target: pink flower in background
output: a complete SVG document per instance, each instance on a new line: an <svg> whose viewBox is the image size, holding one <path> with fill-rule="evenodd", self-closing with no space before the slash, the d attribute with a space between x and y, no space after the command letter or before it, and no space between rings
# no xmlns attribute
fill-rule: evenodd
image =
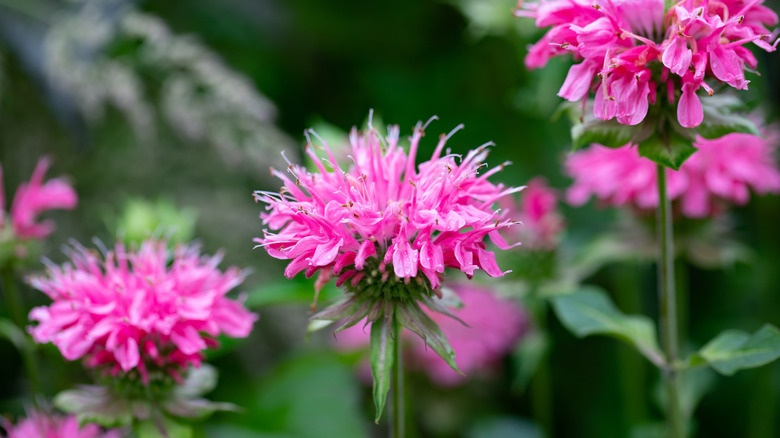
<svg viewBox="0 0 780 438"><path fill-rule="evenodd" d="M703 121L703 108L697 92L701 87L711 95L714 89L704 81L709 77L738 89L746 89L749 82L744 75L745 70L756 69L757 60L744 45L751 42L767 51L774 51L778 43L778 31L770 32L767 27L776 25L779 19L774 12L762 5L763 0L749 2L729 0L711 0L703 3L696 0L685 0L675 3L667 11L662 0L542 0L535 3L523 3L523 9L516 11L516 15L534 18L538 28L552 27L539 42L529 48L526 65L529 69L543 67L551 57L569 54L579 63L572 66L558 95L574 103L595 92L594 117L606 120L614 118L622 124L636 125L645 118L649 105L655 103L657 83L667 82L666 95L671 104L678 100L677 114L680 124L685 127L696 127ZM653 64L660 65L659 76L653 77Z"/></svg>
<svg viewBox="0 0 780 438"><path fill-rule="evenodd" d="M29 414L27 418L19 421L15 426L9 423L1 424L6 430L7 438L120 438L121 434L117 430L104 432L99 426L92 424L80 426L75 416L68 416L50 415L35 411Z"/></svg>
<svg viewBox="0 0 780 438"><path fill-rule="evenodd" d="M714 140L700 138L693 145L699 149L682 166L678 172L667 168L667 185L669 197L678 204L681 214L691 218L701 218L719 213L727 202L739 205L747 204L750 188L759 194L780 193L780 171L772 154L778 142L778 136L773 133L764 138L748 134L733 133ZM592 196L614 206L630 205L643 209L654 209L658 203L656 180L656 165L651 161L639 156L637 150L629 145L615 149L594 145L590 148L572 153L566 163L566 172L575 180L567 192L567 201L574 205L584 204Z"/></svg>
<svg viewBox="0 0 780 438"><path fill-rule="evenodd" d="M74 190L65 180L58 178L43 182L44 176L51 164L47 157L43 157L38 162L29 183L23 183L18 188L10 210L10 221L16 237L23 239L42 239L49 235L54 229L55 225L52 221L36 222L39 214L47 210L56 209L74 209L77 203L77 196ZM2 188L0 184L0 209L6 207ZM0 215L0 226L4 226L4 215Z"/></svg>
<svg viewBox="0 0 780 438"><path fill-rule="evenodd" d="M529 182L525 190L521 193L519 205L513 209L512 216L520 221L521 225L512 229L513 236L517 235L519 241L523 242L523 248L530 249L553 249L557 244L561 233L565 226L564 219L558 210L558 194L548 186L546 180L542 177L536 177Z"/></svg>
<svg viewBox="0 0 780 438"><path fill-rule="evenodd" d="M291 178L279 171L272 170L284 183L281 193L255 192L255 199L267 204L266 213L261 214L264 224L277 233L264 230L264 237L255 239L274 258L291 260L284 274L290 279L303 270L308 277L320 270L319 286L338 275L337 286L347 282L354 286L373 271L381 276L383 283L391 275L407 283L411 280L422 281L421 274L426 278L431 289L438 290L445 267L458 268L470 277L479 269L494 277L505 275L498 266L493 252L488 250L483 240L487 236L501 248L509 248L498 232L514 223L492 209L493 204L504 196L521 190L491 183L487 178L504 166L479 174L487 157L487 145L471 151L464 158L443 150L450 135L441 136L431 159L418 165L415 161L419 142L424 135L422 123L418 123L411 137L409 154L400 146L398 126L389 127L386 139L373 128L361 133L353 128L350 137L353 164L347 169L343 168L325 144L328 160L319 159L310 143L306 149L318 171L310 174L304 167L291 164L288 169Z"/></svg>
<svg viewBox="0 0 780 438"><path fill-rule="evenodd" d="M512 350L528 327L529 321L525 312L513 301L499 298L484 286L466 283L449 285L457 293L463 304L462 308L451 311L467 325L440 313L426 311L429 315L440 327L451 343L457 357L458 366L465 376L456 372L418 337L405 330L404 337L410 345L407 356L411 366L423 370L434 383L443 386L452 386L460 384L473 375L488 371L496 366L500 360ZM363 322L335 334L334 346L345 351L368 347L370 327L365 327ZM361 376L370 382L370 367L362 366L360 370Z"/></svg>
<svg viewBox="0 0 780 438"><path fill-rule="evenodd" d="M244 308L241 303L227 298L226 294L244 280L244 274L235 267L223 272L217 268L222 256L201 256L197 246L179 246L171 254L164 241L146 240L137 251L127 250L119 243L113 251L106 251L103 258L96 252L77 245L69 252L72 263L59 266L48 264L46 275L31 277L28 281L35 288L47 294L53 301L52 305L34 308L30 314L30 319L39 323L29 329L37 343L53 342L68 361L85 357L87 366L105 368L112 374L126 373L136 369L144 383L149 384L149 370L160 369L177 379L189 365L199 366L205 349L216 344L215 337L222 334L232 337L247 337L257 317Z"/></svg>

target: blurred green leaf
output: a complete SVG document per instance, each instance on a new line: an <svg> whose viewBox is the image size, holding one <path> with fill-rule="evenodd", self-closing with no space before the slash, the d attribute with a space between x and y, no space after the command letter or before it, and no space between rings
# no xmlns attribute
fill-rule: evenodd
<svg viewBox="0 0 780 438"><path fill-rule="evenodd" d="M614 148L621 147L625 145L631 141L634 127L621 124L614 119L610 120L602 120L597 118L593 115L592 104L590 101L584 109L579 105L563 104L567 107L566 111L572 123L571 132L573 150L579 149L595 143Z"/></svg>
<svg viewBox="0 0 780 438"><path fill-rule="evenodd" d="M0 318L0 336L10 341L15 347L20 352L32 347L32 344L28 340L26 334L10 320L4 318Z"/></svg>
<svg viewBox="0 0 780 438"><path fill-rule="evenodd" d="M167 416L160 416L162 417L152 419L150 418L135 425L134 429L139 438L191 438L194 434L191 426L178 422Z"/></svg>
<svg viewBox="0 0 780 438"><path fill-rule="evenodd" d="M514 351L513 356L515 367L515 377L513 383L513 387L520 391L524 391L536 372L543 359L548 353L550 345L547 333L537 328L527 335L523 337Z"/></svg>
<svg viewBox="0 0 780 438"><path fill-rule="evenodd" d="M116 235L121 237L126 242L134 242L139 243L154 234L168 235L172 242L188 242L193 239L197 215L194 209L186 208L179 208L172 202L162 198L155 201L139 198L132 198L126 201L121 215L117 218L113 227L111 225L112 221L108 220L109 227L114 229Z"/></svg>
<svg viewBox="0 0 780 438"><path fill-rule="evenodd" d="M299 356L282 363L268 374L257 389L258 403L254 406L247 406L247 417L253 419L257 431L263 433L255 436L270 437L320 438L327 430L328 436L357 438L366 437L364 417L358 404L360 391L351 367L341 362L335 354L322 351Z"/></svg>
<svg viewBox="0 0 780 438"><path fill-rule="evenodd" d="M395 341L392 331L392 322L385 318L381 317L372 323L370 339L370 360L373 379L373 398L376 410L375 422L378 423L384 410L387 396L390 386L390 382L394 360L393 352L395 347Z"/></svg>
<svg viewBox="0 0 780 438"><path fill-rule="evenodd" d="M63 391L57 394L53 400L54 406L63 411L75 415L80 423L96 423L106 427L128 426L132 423L134 418L148 418L150 414L150 406L146 403L138 401L133 401L117 397L106 387L98 386L81 386L76 389Z"/></svg>
<svg viewBox="0 0 780 438"><path fill-rule="evenodd" d="M536 424L529 420L515 417L497 417L480 420L466 433L466 438L544 438L545 434Z"/></svg>
<svg viewBox="0 0 780 438"><path fill-rule="evenodd" d="M742 331L734 330L728 330L721 333L707 344L697 354L702 358L714 369L721 374L728 376L732 375L738 371L744 369L759 367L775 360L780 356L780 330L771 324L767 324L752 335Z"/></svg>
<svg viewBox="0 0 780 438"><path fill-rule="evenodd" d="M245 303L246 307L253 309L274 305L300 303L312 303L315 295L313 283L294 280L285 280L272 283L253 290L248 293ZM329 283L323 287L318 298L318 302L326 302L338 298L344 293L333 284Z"/></svg>
<svg viewBox="0 0 780 438"><path fill-rule="evenodd" d="M653 322L648 317L633 315L625 315L615 306L605 292L593 286L587 286L577 292L551 298L554 310L563 325L578 337L583 337L594 334L598 334L612 336L627 342L632 345L653 363L659 366L663 363L663 356L659 350Z"/></svg>
<svg viewBox="0 0 780 438"><path fill-rule="evenodd" d="M704 116L701 125L695 128L682 128L675 118L670 120L673 129L692 141L698 135L708 139L718 138L728 134L736 132L760 135L760 131L753 121L736 112L746 107L736 95L722 94L711 96L705 96L701 98Z"/></svg>
<svg viewBox="0 0 780 438"><path fill-rule="evenodd" d="M638 147L640 155L666 167L676 170L697 150L692 144L692 141L674 132L666 132L668 139L663 139L657 134L651 136L640 143Z"/></svg>

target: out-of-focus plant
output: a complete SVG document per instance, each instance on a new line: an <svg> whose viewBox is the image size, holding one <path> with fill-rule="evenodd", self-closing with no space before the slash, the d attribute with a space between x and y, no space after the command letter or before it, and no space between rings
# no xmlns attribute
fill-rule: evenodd
<svg viewBox="0 0 780 438"><path fill-rule="evenodd" d="M53 109L64 122L71 123L73 110L92 125L101 121L109 108L115 109L125 116L141 141L154 141L161 127L165 127L186 141L204 143L214 147L229 164L249 166L254 170L264 169L277 158L278 145L290 142L273 124L275 109L272 103L255 88L248 79L227 67L220 58L191 35L175 35L160 18L139 11L130 0L82 0L66 3L43 0L36 0L27 8L19 2L4 2L0 7L0 22L11 19L14 23L3 32L7 45L19 53L33 74L46 83Z"/></svg>
<svg viewBox="0 0 780 438"><path fill-rule="evenodd" d="M232 337L247 337L257 317L245 309L242 303L228 298L227 293L243 281L244 273L233 266L224 272L217 268L222 256L201 256L197 246L178 246L172 251L168 250L166 242L148 239L137 249L126 250L122 244L100 256L87 248L76 245L69 252L71 263L60 266L49 264L47 273L29 278L30 285L46 294L53 300L52 305L34 308L29 318L38 323L29 329L37 343L54 343L67 360L83 359L85 365L102 384L61 392L54 401L58 407L77 416L81 422L95 422L110 427L132 425L140 437L179 436L190 428L180 420L203 417L217 410L234 409L232 404L210 402L200 397L216 385L215 369L202 366L203 350L217 345L216 337L222 334Z"/></svg>
<svg viewBox="0 0 780 438"><path fill-rule="evenodd" d="M621 203L637 201L641 207L657 207L659 290L659 321L662 349L658 348L654 324L647 317L623 315L602 291L585 291L553 297L553 305L561 321L576 335L607 334L628 342L660 369L664 385L668 437L687 437L693 407L683 402L683 372L691 367L706 364L727 376L743 368L758 367L780 356L780 330L768 324L754 335L726 331L686 360L681 359L675 281L671 199L677 194L682 200L682 214L699 217L713 211L710 192L720 198L740 202L747 200L746 180L754 187L764 188L776 186L775 170L764 161L761 171L743 168L752 148L743 145L737 154L727 152L728 160L718 160L711 151L730 147L736 139L749 145L761 140L746 140L733 132L760 134L751 120L735 112L741 103L735 98L712 95L728 85L738 90L747 89L746 72L756 68L757 60L745 46L749 42L767 51L774 51L780 39L766 27L777 25L778 16L759 1L754 3L685 1L671 4L658 0L616 2L606 1L588 2L555 0L521 4L515 15L535 18L538 28L552 27L530 49L525 61L527 68L544 67L552 57L572 54L577 63L571 67L558 95L580 105L571 107L572 137L575 149L596 142L613 148L636 143L639 156L652 160L650 169L643 166L623 179L625 164L610 165L598 172L584 162L576 173L596 183L573 188L573 198L586 196L592 188L597 196ZM634 190L650 180L656 183L656 191ZM669 169L680 170L686 181L671 179ZM722 168L731 159L739 169L736 174ZM709 96L699 97L697 90L704 89ZM578 158L587 161L586 152Z"/></svg>
<svg viewBox="0 0 780 438"><path fill-rule="evenodd" d="M127 200L121 213L115 220L108 219L110 229L116 230L118 237L127 243L133 242L139 244L152 235L165 235L171 243L181 243L191 241L194 237L197 214L193 208L178 208L172 201L161 198L153 202L140 198L133 198Z"/></svg>

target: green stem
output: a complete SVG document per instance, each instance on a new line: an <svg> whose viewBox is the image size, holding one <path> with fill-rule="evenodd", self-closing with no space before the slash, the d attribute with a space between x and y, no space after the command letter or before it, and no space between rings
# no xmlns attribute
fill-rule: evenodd
<svg viewBox="0 0 780 438"><path fill-rule="evenodd" d="M554 436L553 426L552 397L552 386L550 370L549 348L542 356L537 367L535 374L531 382L531 406L533 417L546 432L547 436ZM532 294L533 298L536 302L536 315L537 329L545 333L548 331L546 322L547 304L545 300L538 298L538 288L534 285L532 288Z"/></svg>
<svg viewBox="0 0 780 438"><path fill-rule="evenodd" d="M647 418L645 381L646 369L644 358L636 354L636 351L620 344L617 351L618 373L621 391L621 403L623 407L624 426L626 430L623 435L629 435L628 430L634 425L645 422ZM642 283L635 263L623 263L612 271L615 291L615 303L620 309L629 314L639 314L643 313L640 297L635 286Z"/></svg>
<svg viewBox="0 0 780 438"><path fill-rule="evenodd" d="M404 417L404 376L403 365L402 342L401 336L402 330L401 323L394 316L392 330L394 339L395 339L393 351L394 359L392 385L392 396L393 400L392 419L391 438L402 438L405 436Z"/></svg>
<svg viewBox="0 0 780 438"><path fill-rule="evenodd" d="M659 195L658 222L659 258L658 264L659 284L659 305L661 340L667 363L662 372L667 399L667 420L670 438L683 438L687 437L686 428L686 421L680 401L680 375L673 367L679 356L679 350L677 310L677 301L675 289L673 238L672 218L669 199L667 195L665 167L659 164L657 168L658 191Z"/></svg>
<svg viewBox="0 0 780 438"><path fill-rule="evenodd" d="M21 297L18 291L14 277L14 272L12 267L6 267L2 272L3 285L14 323L24 332L26 320ZM24 348L20 348L20 353L33 394L32 399L36 408L38 395L42 393L42 387L38 372L35 356L28 338Z"/></svg>

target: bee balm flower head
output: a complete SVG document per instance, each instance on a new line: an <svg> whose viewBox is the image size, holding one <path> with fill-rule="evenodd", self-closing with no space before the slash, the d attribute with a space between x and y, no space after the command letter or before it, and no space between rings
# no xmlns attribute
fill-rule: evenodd
<svg viewBox="0 0 780 438"><path fill-rule="evenodd" d="M346 318L344 326L353 325L368 315L370 320L391 316L394 308L401 320L411 324L421 314L417 301L436 306L431 296L437 294L445 267L458 268L470 277L480 270L495 278L504 275L484 240L487 236L502 250L509 247L498 233L514 223L492 207L502 197L520 190L492 183L487 179L503 166L482 172L489 145L484 145L461 157L443 149L451 135L441 135L431 158L417 165L416 154L426 126L418 122L411 137L408 153L400 146L399 127L391 125L385 138L373 127L362 133L353 128L350 137L352 150L350 167L338 162L325 144L327 159L319 159L310 143L305 148L318 170L312 173L300 166L290 164L288 174L272 170L284 183L281 193L255 192L255 199L268 205L261 217L270 230L256 240L274 258L291 260L284 274L290 279L303 270L308 277L319 271L318 286L336 276L336 284L347 286L347 301L315 316L331 319Z"/></svg>
<svg viewBox="0 0 780 438"><path fill-rule="evenodd" d="M126 250L121 243L102 257L94 251L75 244L69 253L72 264L57 266L50 264L45 275L31 277L28 282L35 288L47 294L53 301L50 305L33 309L29 318L39 323L29 329L35 341L40 343L53 342L67 360L86 359L87 366L105 369L111 374L136 375L148 385L151 371L162 371L163 375L177 379L189 365L200 366L203 350L216 344L214 338L221 334L233 337L246 337L257 317L238 303L225 295L243 281L245 275L235 267L222 272L218 267L221 256L200 256L197 246L179 246L172 252L167 249L165 241L147 240L136 250Z"/></svg>
<svg viewBox="0 0 780 438"><path fill-rule="evenodd" d="M529 49L526 64L530 69L544 66L551 57L570 54L580 63L572 65L558 95L572 102L581 100L595 92L594 117L606 120L615 118L621 124L636 125L645 118L658 93L677 106L677 119L683 127L697 127L703 122L703 107L697 92L701 89L711 95L714 89L707 81L725 83L737 89L746 89L749 82L745 77L744 71L756 68L757 60L744 45L750 42L769 52L776 50L778 31L770 32L767 27L776 25L779 19L774 12L762 5L763 0L751 1L713 0L704 2L693 0L674 1L667 10L663 0L543 0L526 4L515 15L535 18L538 28L552 27L545 36Z"/></svg>
<svg viewBox="0 0 780 438"><path fill-rule="evenodd" d="M41 412L35 411L29 414L27 418L19 421L16 425L0 423L6 430L7 438L120 438L121 434L117 431L103 432L99 426L92 424L81 426L75 416L61 416L45 414Z"/></svg>

